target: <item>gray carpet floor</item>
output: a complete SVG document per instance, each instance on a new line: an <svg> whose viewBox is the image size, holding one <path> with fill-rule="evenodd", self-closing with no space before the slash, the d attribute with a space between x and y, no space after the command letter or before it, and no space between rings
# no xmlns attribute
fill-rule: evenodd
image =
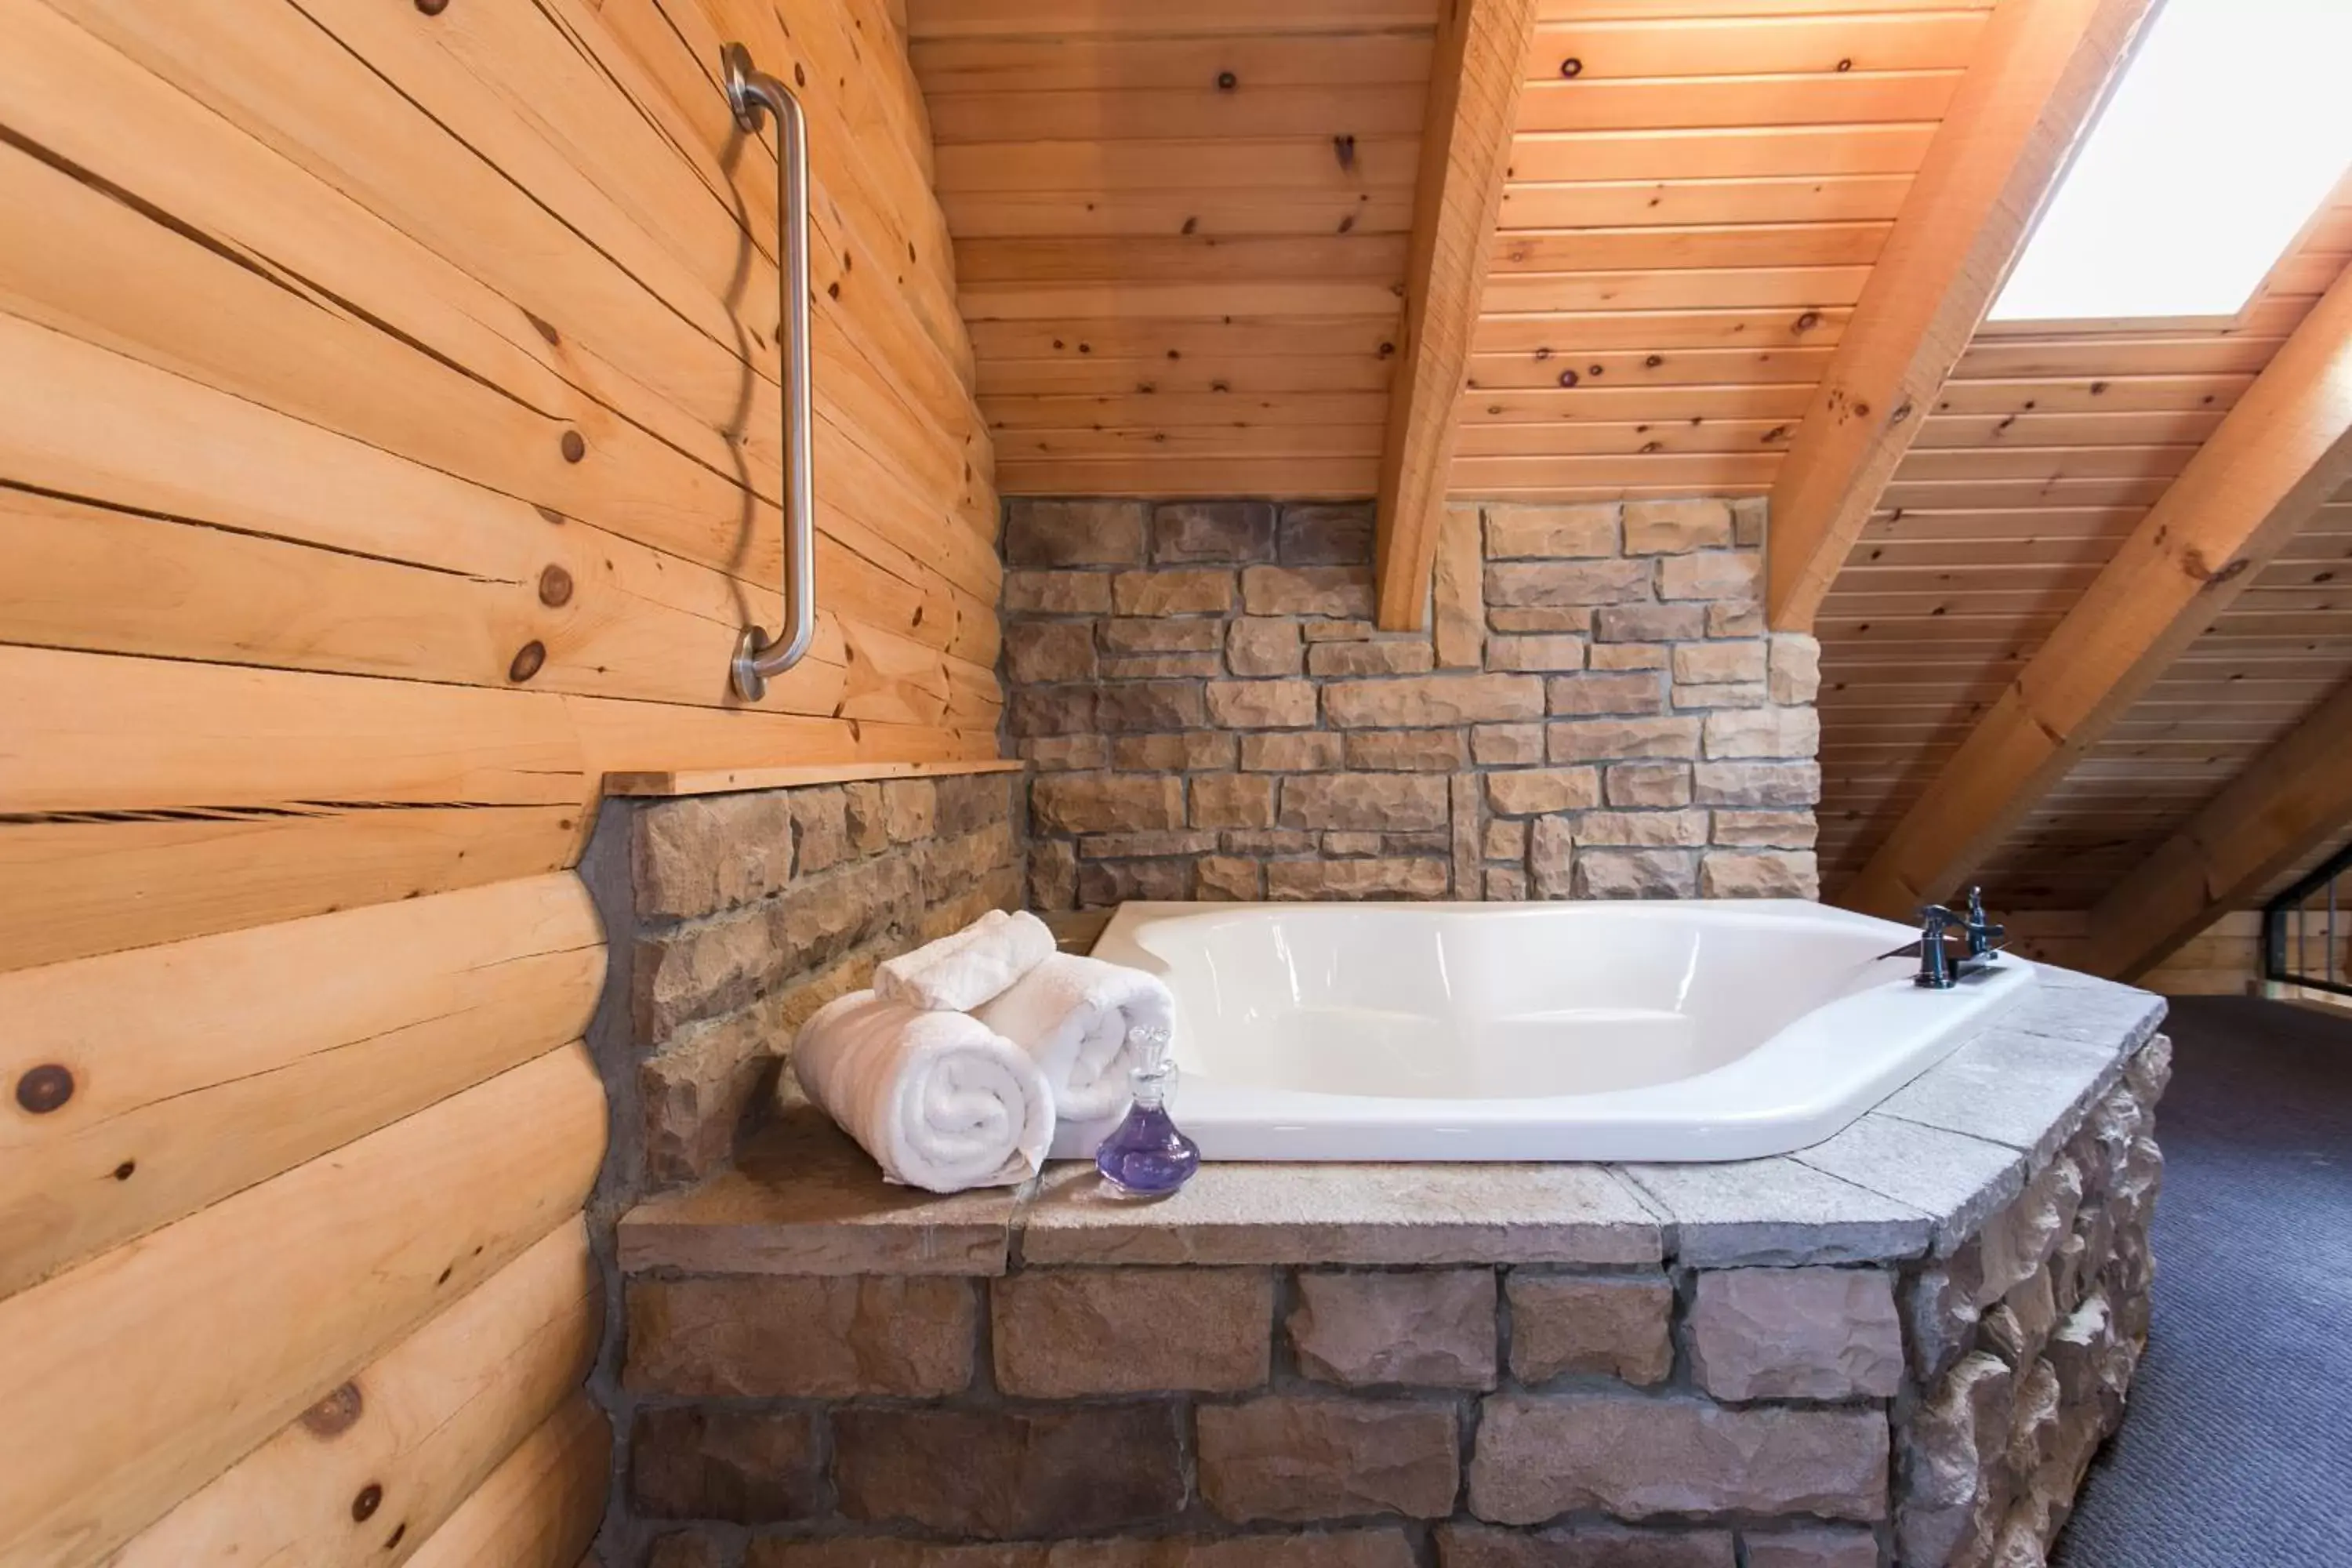
<svg viewBox="0 0 2352 1568"><path fill-rule="evenodd" d="M2242 998L2179 998L2166 1027L2177 1045L2177 1074L2158 1112L2158 1136L2168 1160L2153 1231L2158 1271L2149 1350L2136 1377L2122 1429L2092 1468L2076 1511L2053 1553L2053 1568L2352 1568L2352 1018Z"/></svg>

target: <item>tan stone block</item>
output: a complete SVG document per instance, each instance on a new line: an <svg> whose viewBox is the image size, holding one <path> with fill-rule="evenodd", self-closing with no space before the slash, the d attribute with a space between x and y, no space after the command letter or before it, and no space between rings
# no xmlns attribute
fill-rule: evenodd
<svg viewBox="0 0 2352 1568"><path fill-rule="evenodd" d="M646 1568L726 1568L719 1542L714 1537L698 1531L677 1531L664 1533L653 1541L645 1562ZM591 1557L582 1568L606 1568L602 1560Z"/></svg>
<svg viewBox="0 0 2352 1568"><path fill-rule="evenodd" d="M1339 682L1326 688L1325 709L1331 723L1340 728L1388 728L1423 727L1535 718L1543 714L1542 678L1525 675L1492 674L1442 674L1391 679Z"/></svg>
<svg viewBox="0 0 2352 1568"><path fill-rule="evenodd" d="M1179 900L1186 898L1192 880L1192 861L1181 858L1082 862L1079 868L1078 902L1082 908L1098 908L1135 900Z"/></svg>
<svg viewBox="0 0 2352 1568"><path fill-rule="evenodd" d="M1184 826L1183 787L1181 779L1161 776L1071 773L1039 776L1032 786L1032 810L1041 831L1080 832L1173 828Z"/></svg>
<svg viewBox="0 0 2352 1568"><path fill-rule="evenodd" d="M1176 731L1199 727L1207 722L1201 681L1186 679L1147 679L1104 684L1096 691L1096 723L1102 731L1113 733Z"/></svg>
<svg viewBox="0 0 2352 1568"><path fill-rule="evenodd" d="M1440 526L1438 550L1433 566L1432 630L1436 663L1447 668L1475 668L1481 666L1485 636L1485 605L1483 600L1483 565L1478 510L1473 505L1448 505Z"/></svg>
<svg viewBox="0 0 2352 1568"><path fill-rule="evenodd" d="M1575 854L1573 896L1587 899L1687 899L1696 896L1696 853L1673 849L1585 847L1580 846Z"/></svg>
<svg viewBox="0 0 2352 1568"><path fill-rule="evenodd" d="M1308 644L1328 641L1364 640L1381 635L1370 619L1358 617L1312 618L1298 622L1300 636Z"/></svg>
<svg viewBox="0 0 2352 1568"><path fill-rule="evenodd" d="M1714 551L1696 554L1668 557L1659 563L1659 596L1665 600L1753 601L1761 594L1763 556L1756 551Z"/></svg>
<svg viewBox="0 0 2352 1568"><path fill-rule="evenodd" d="M2010 1368L1991 1354L1979 1352L1964 1355L1911 1414L1903 1429L1904 1466L1895 1535L1902 1563L1948 1563L1972 1541L1987 1542L2007 1503L2010 1482L2002 1460L2013 1407L2013 1380Z"/></svg>
<svg viewBox="0 0 2352 1568"><path fill-rule="evenodd" d="M1706 718L1705 748L1708 759L1763 758L1808 761L1819 753L1820 730L1817 711L1811 709L1773 708L1748 711L1725 711L1711 713Z"/></svg>
<svg viewBox="0 0 2352 1568"><path fill-rule="evenodd" d="M1003 728L1006 733L1016 738L1070 735L1092 731L1095 725L1097 690L1091 686L1014 688L1007 691Z"/></svg>
<svg viewBox="0 0 2352 1568"><path fill-rule="evenodd" d="M1049 500L1017 498L1008 500L1003 546L1008 563L1020 566L1065 566L1139 563L1143 559L1145 502L1111 500Z"/></svg>
<svg viewBox="0 0 2352 1568"><path fill-rule="evenodd" d="M1708 842L1708 813L1704 810L1652 810L1644 811L1588 811L1575 822L1574 834L1578 845L1591 845L1664 847L1702 846Z"/></svg>
<svg viewBox="0 0 2352 1568"><path fill-rule="evenodd" d="M1257 901L1264 896L1259 863L1253 859L1222 855L1205 857L1195 863L1193 898L1205 900Z"/></svg>
<svg viewBox="0 0 2352 1568"><path fill-rule="evenodd" d="M1752 496L1735 499L1732 503L1736 545L1743 547L1761 547L1768 542L1769 497Z"/></svg>
<svg viewBox="0 0 2352 1568"><path fill-rule="evenodd" d="M1882 1269L1759 1268L1702 1271L1698 1276L1688 1325L1695 1378L1710 1394L1721 1400L1887 1398L1897 1393L1904 1377L1904 1349L1890 1272Z"/></svg>
<svg viewBox="0 0 2352 1568"><path fill-rule="evenodd" d="M1262 1532L1209 1537L1155 1535L992 1544L894 1539L877 1535L816 1537L791 1534L755 1535L748 1543L744 1568L1416 1568L1414 1547L1402 1530L1391 1528L1304 1532ZM665 1561L649 1563L647 1568L719 1568L716 1557L672 1564ZM1607 1568L1687 1568L1678 1563L1610 1564ZM1688 1568L1717 1568L1710 1563Z"/></svg>
<svg viewBox="0 0 2352 1568"><path fill-rule="evenodd" d="M1303 679L1273 679L1265 680L1214 680L1207 688L1209 715L1214 722L1234 729L1304 728L1316 724L1317 686Z"/></svg>
<svg viewBox="0 0 2352 1568"><path fill-rule="evenodd" d="M1547 745L1549 761L1558 762L1676 759L1695 758L1698 753L1701 721L1695 717L1656 717L1649 718L1601 718L1555 722L1548 727Z"/></svg>
<svg viewBox="0 0 2352 1568"><path fill-rule="evenodd" d="M1574 892L1573 870L1574 852L1572 817L1562 816L1542 816L1530 823L1528 869L1534 896L1542 900L1569 899Z"/></svg>
<svg viewBox="0 0 2352 1568"><path fill-rule="evenodd" d="M1404 1271L1301 1271L1297 1277L1298 1303L1286 1319L1286 1330L1302 1373L1320 1381L1357 1387L1401 1384L1425 1387L1484 1389L1495 1386L1496 1283L1488 1268Z"/></svg>
<svg viewBox="0 0 2352 1568"><path fill-rule="evenodd" d="M1673 689L1673 703L1676 710L1687 711L1728 709L1758 709L1767 705L1769 699L1768 689L1762 682L1718 685L1693 685L1677 683Z"/></svg>
<svg viewBox="0 0 2352 1568"><path fill-rule="evenodd" d="M1527 853L1528 828L1525 821L1496 819L1486 822L1483 837L1482 854L1487 860L1523 861Z"/></svg>
<svg viewBox="0 0 2352 1568"><path fill-rule="evenodd" d="M1508 766L1538 763L1545 760L1545 729L1540 723L1496 723L1475 725L1471 731L1473 758L1478 764Z"/></svg>
<svg viewBox="0 0 2352 1568"><path fill-rule="evenodd" d="M1234 1405L1202 1405L1197 1413L1201 1496L1220 1516L1238 1523L1265 1521L1305 1522L1391 1513L1414 1518L1439 1518L1452 1513L1459 1483L1459 1447L1455 1414L1451 1406L1406 1401L1271 1395Z"/></svg>
<svg viewBox="0 0 2352 1568"><path fill-rule="evenodd" d="M1718 499L1660 501L1629 501L1624 505L1623 526L1627 554L1677 554L1698 551L1727 549L1735 542L1732 510L1729 502Z"/></svg>
<svg viewBox="0 0 2352 1568"><path fill-rule="evenodd" d="M1110 742L1110 763L1118 771L1162 773L1230 770L1237 753L1234 736L1223 731L1202 730L1151 735L1119 736Z"/></svg>
<svg viewBox="0 0 2352 1568"><path fill-rule="evenodd" d="M1614 807L1674 807L1690 805L1693 798L1692 767L1689 763L1633 762L1612 764L1606 770L1605 793L1607 804Z"/></svg>
<svg viewBox="0 0 2352 1568"><path fill-rule="evenodd" d="M1535 1531L1497 1529L1472 1524L1445 1524L1436 1530L1442 1568L1735 1568L1732 1533L1723 1530L1642 1529L1591 1523Z"/></svg>
<svg viewBox="0 0 2352 1568"><path fill-rule="evenodd" d="M1509 1356L1513 1376L1524 1383L1539 1383L1566 1374L1606 1374L1637 1385L1662 1383L1671 1373L1674 1356L1670 1328L1674 1301L1673 1284L1662 1275L1622 1277L1529 1273L1515 1270L1507 1283L1512 1318Z"/></svg>
<svg viewBox="0 0 2352 1568"><path fill-rule="evenodd" d="M1282 829L1265 830L1230 830L1221 834L1221 847L1226 854L1259 857L1304 855L1314 853L1318 837L1311 831Z"/></svg>
<svg viewBox="0 0 2352 1568"><path fill-rule="evenodd" d="M1590 668L1598 670L1661 670L1669 668L1671 650L1669 645L1651 643L1593 643L1589 649L1588 661Z"/></svg>
<svg viewBox="0 0 2352 1568"><path fill-rule="evenodd" d="M1227 632L1226 658L1233 674L1246 677L1298 676L1303 667L1303 650L1297 621L1244 616L1232 623Z"/></svg>
<svg viewBox="0 0 2352 1568"><path fill-rule="evenodd" d="M1571 562L1489 563L1485 574L1486 599L1490 606L1598 606L1648 603L1653 597L1654 562L1639 558Z"/></svg>
<svg viewBox="0 0 2352 1568"><path fill-rule="evenodd" d="M1684 644L1674 647L1672 660L1673 679L1678 683L1705 685L1762 681L1767 674L1768 645L1759 641L1723 641Z"/></svg>
<svg viewBox="0 0 2352 1568"><path fill-rule="evenodd" d="M1271 561L1275 553L1275 507L1267 501L1218 500L1163 502L1154 507L1151 522L1151 548L1153 560L1160 563Z"/></svg>
<svg viewBox="0 0 2352 1568"><path fill-rule="evenodd" d="M672 799L635 809L629 820L635 912L646 919L694 918L752 903L783 889L792 879L793 848L790 796L776 791Z"/></svg>
<svg viewBox="0 0 2352 1568"><path fill-rule="evenodd" d="M856 1406L834 1411L834 1473L840 1515L861 1523L908 1523L963 1537L1056 1537L1149 1523L1178 1514L1186 1500L1176 1406L1165 1401L974 1411L933 1407Z"/></svg>
<svg viewBox="0 0 2352 1568"><path fill-rule="evenodd" d="M1024 684L1092 679L1097 668L1092 621L1015 622L1004 627L1003 639L1007 679Z"/></svg>
<svg viewBox="0 0 2352 1568"><path fill-rule="evenodd" d="M1487 625L1496 634L1539 636L1572 635L1588 636L1593 629L1597 612L1590 606L1491 606L1487 612Z"/></svg>
<svg viewBox="0 0 2352 1568"><path fill-rule="evenodd" d="M1278 557L1285 563L1295 564L1360 564L1373 559L1374 508L1370 501L1353 502L1292 502L1283 505L1276 528Z"/></svg>
<svg viewBox="0 0 2352 1568"><path fill-rule="evenodd" d="M1081 859L1134 858L1192 855L1209 852L1216 847L1216 834L1203 831L1152 831L1145 832L1082 835L1076 841Z"/></svg>
<svg viewBox="0 0 2352 1568"><path fill-rule="evenodd" d="M1815 900L1821 896L1816 856L1812 850L1751 849L1710 851L1702 863L1701 896L1707 898L1780 898Z"/></svg>
<svg viewBox="0 0 2352 1568"><path fill-rule="evenodd" d="M1074 846L1065 840L1048 839L1032 843L1029 870L1029 902L1040 910L1062 910L1076 907L1077 863Z"/></svg>
<svg viewBox="0 0 2352 1568"><path fill-rule="evenodd" d="M637 1065L646 1174L649 1182L662 1186L697 1182L727 1164L736 1137L791 1036L773 1031L772 1005L763 1000L734 1014L686 1025Z"/></svg>
<svg viewBox="0 0 2352 1568"><path fill-rule="evenodd" d="M1469 751L1465 731L1458 729L1352 731L1345 735L1345 766L1351 770L1381 771L1452 772L1469 765Z"/></svg>
<svg viewBox="0 0 2352 1568"><path fill-rule="evenodd" d="M845 1398L864 1395L930 1397L960 1392L971 1384L978 1310L971 1280L945 1276L761 1276L667 1279L638 1276L626 1280L627 1337L623 1385L636 1394L699 1396Z"/></svg>
<svg viewBox="0 0 2352 1568"><path fill-rule="evenodd" d="M991 1281L991 1325L997 1387L1014 1396L1055 1399L1153 1391L1232 1392L1262 1386L1269 1375L1274 1306L1274 1278L1265 1269L1025 1269Z"/></svg>
<svg viewBox="0 0 2352 1568"><path fill-rule="evenodd" d="M1491 901L1520 901L1528 898L1528 887L1525 872L1511 868L1488 868L1485 878L1485 898Z"/></svg>
<svg viewBox="0 0 2352 1568"><path fill-rule="evenodd" d="M1245 772L1334 772L1342 765L1342 737L1333 732L1296 733L1246 734L1240 737L1239 765Z"/></svg>
<svg viewBox="0 0 2352 1568"><path fill-rule="evenodd" d="M1281 826L1293 828L1405 831L1442 827L1448 822L1448 792L1445 779L1410 773L1338 773L1292 776L1283 780L1279 819Z"/></svg>
<svg viewBox="0 0 2352 1568"><path fill-rule="evenodd" d="M1619 508L1614 502L1548 506L1493 503L1486 508L1486 554L1489 559L1577 557L1612 557L1619 553Z"/></svg>
<svg viewBox="0 0 2352 1568"><path fill-rule="evenodd" d="M1160 569L1122 572L1115 575L1112 585L1114 607L1118 615L1140 616L1227 613L1235 598L1235 574L1230 571Z"/></svg>
<svg viewBox="0 0 2352 1568"><path fill-rule="evenodd" d="M1191 781L1192 821L1196 827L1226 828L1265 828L1275 826L1275 779L1263 773L1202 774Z"/></svg>
<svg viewBox="0 0 2352 1568"><path fill-rule="evenodd" d="M1803 633L1774 633L1769 643L1769 691L1773 703L1789 706L1806 706L1817 701L1820 684L1820 645L1816 639Z"/></svg>
<svg viewBox="0 0 2352 1568"><path fill-rule="evenodd" d="M1488 805L1493 811L1507 816L1524 816L1560 811L1580 811L1601 804L1601 775L1593 768L1559 768L1537 770L1492 772L1485 774Z"/></svg>
<svg viewBox="0 0 2352 1568"><path fill-rule="evenodd" d="M1769 762L1702 763L1695 770L1695 800L1701 805L1748 806L1811 806L1821 798L1821 774L1818 763L1807 761L1785 763Z"/></svg>
<svg viewBox="0 0 2352 1568"><path fill-rule="evenodd" d="M859 855L877 854L889 846L883 785L879 781L858 781L844 785L847 826L851 848Z"/></svg>
<svg viewBox="0 0 2352 1568"><path fill-rule="evenodd" d="M1712 841L1718 845L1755 847L1811 849L1816 846L1818 831L1815 816L1811 811L1758 811L1719 810L1714 813Z"/></svg>
<svg viewBox="0 0 2352 1568"><path fill-rule="evenodd" d="M1115 617L1096 623L1098 640L1106 653L1122 655L1161 653L1213 653L1221 647L1223 621L1203 617Z"/></svg>
<svg viewBox="0 0 2352 1568"><path fill-rule="evenodd" d="M795 837L794 875L805 877L828 869L850 856L845 793L837 787L794 790L789 797Z"/></svg>
<svg viewBox="0 0 2352 1568"><path fill-rule="evenodd" d="M630 1426L628 1470L631 1500L641 1518L721 1520L738 1523L771 1523L812 1518L823 1511L820 1453L813 1414L803 1411L757 1411L676 1406L638 1409Z"/></svg>
<svg viewBox="0 0 2352 1568"><path fill-rule="evenodd" d="M1547 681L1548 710L1554 716L1580 716L1661 713L1666 709L1665 682L1654 671L1591 672L1550 677Z"/></svg>
<svg viewBox="0 0 2352 1568"><path fill-rule="evenodd" d="M1276 900L1340 900L1390 898L1431 899L1444 897L1451 885L1449 862L1441 859L1415 858L1326 860L1275 860L1266 866L1268 897Z"/></svg>
<svg viewBox="0 0 2352 1568"><path fill-rule="evenodd" d="M1497 635L1488 639L1486 647L1486 668L1501 671L1538 672L1580 670L1584 667L1587 645L1584 637L1571 634L1529 635Z"/></svg>
<svg viewBox="0 0 2352 1568"><path fill-rule="evenodd" d="M1109 656L1102 659L1099 674L1106 681L1191 680L1218 676L1223 672L1223 664L1214 653L1176 653Z"/></svg>
<svg viewBox="0 0 2352 1568"><path fill-rule="evenodd" d="M637 1040L645 1045L662 1040L689 1021L732 1012L752 1003L783 966L770 910L762 908L730 913L651 937L640 937L634 950L632 997Z"/></svg>
<svg viewBox="0 0 2352 1568"><path fill-rule="evenodd" d="M1756 637L1765 636L1769 630L1760 599L1708 603L1706 606L1706 635L1710 637Z"/></svg>
<svg viewBox="0 0 2352 1568"><path fill-rule="evenodd" d="M1254 616L1306 616L1368 619L1373 615L1373 585L1370 566L1248 567L1243 574L1243 603L1247 613Z"/></svg>
<svg viewBox="0 0 2352 1568"><path fill-rule="evenodd" d="M1663 643L1699 638L1706 635L1706 606L1689 604L1673 605L1631 604L1601 608L1594 615L1593 633L1597 641L1606 643Z"/></svg>
<svg viewBox="0 0 2352 1568"><path fill-rule="evenodd" d="M1307 650L1308 673L1318 679L1427 673L1433 668L1434 657L1431 642L1422 639L1386 638L1379 640L1318 643Z"/></svg>
<svg viewBox="0 0 2352 1568"><path fill-rule="evenodd" d="M1880 1558L1878 1541L1873 1531L1856 1528L1841 1529L1813 1528L1767 1532L1749 1531L1743 1532L1748 1568L1878 1568Z"/></svg>
<svg viewBox="0 0 2352 1568"><path fill-rule="evenodd" d="M1111 574L1098 571L1012 571L1004 574L1003 609L1010 614L1105 615L1112 608Z"/></svg>
<svg viewBox="0 0 2352 1568"><path fill-rule="evenodd" d="M1591 1509L1630 1521L1667 1514L1809 1513L1833 1519L1873 1521L1885 1515L1887 1493L1889 1436L1883 1410L1727 1409L1698 1399L1600 1393L1551 1394L1499 1394L1485 1399L1470 1472L1470 1507L1480 1519L1506 1524L1537 1524L1567 1512Z"/></svg>
<svg viewBox="0 0 2352 1568"><path fill-rule="evenodd" d="M1319 843L1320 849L1326 856L1345 857L1367 857L1381 854L1383 847L1383 836L1376 832L1365 831L1334 831L1322 834Z"/></svg>

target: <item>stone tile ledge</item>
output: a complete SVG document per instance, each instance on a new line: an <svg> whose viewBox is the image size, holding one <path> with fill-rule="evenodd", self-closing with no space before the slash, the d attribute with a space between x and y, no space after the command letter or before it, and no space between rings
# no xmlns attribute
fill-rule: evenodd
<svg viewBox="0 0 2352 1568"><path fill-rule="evenodd" d="M811 1108L791 1110L751 1142L736 1165L696 1189L642 1204L619 1224L619 1266L629 1273L1001 1276L1017 1265L1332 1265L1552 1264L1608 1267L1840 1264L1945 1257L2021 1192L2028 1171L2047 1164L2142 1050L2168 1048L2156 1033L2165 1004L2151 993L2042 965L2037 989L1958 1050L1827 1142L1783 1157L1720 1164L1210 1164L1181 1194L1157 1204L1128 1204L1105 1194L1088 1165L1057 1164L1027 1187L940 1196L887 1185L856 1145Z"/></svg>

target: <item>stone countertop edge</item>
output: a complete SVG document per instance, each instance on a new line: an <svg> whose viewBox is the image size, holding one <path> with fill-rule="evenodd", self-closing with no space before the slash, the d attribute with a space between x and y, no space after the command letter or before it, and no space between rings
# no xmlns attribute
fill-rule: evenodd
<svg viewBox="0 0 2352 1568"><path fill-rule="evenodd" d="M1154 1203L1129 1203L1105 1192L1088 1163L1059 1163L1026 1184L941 1196L885 1184L860 1150L812 1107L794 1108L751 1140L737 1165L698 1188L643 1202L619 1223L619 1266L628 1273L997 1276L1021 1265L1276 1266L1555 1265L1607 1268L1784 1266L1897 1261L1946 1255L2021 1191L2026 1176L2066 1143L2161 1024L2164 1000L2131 987L2042 965L2042 984L1983 1031L1831 1139L1785 1156L1714 1164L1469 1163L1209 1163L1181 1194Z"/></svg>

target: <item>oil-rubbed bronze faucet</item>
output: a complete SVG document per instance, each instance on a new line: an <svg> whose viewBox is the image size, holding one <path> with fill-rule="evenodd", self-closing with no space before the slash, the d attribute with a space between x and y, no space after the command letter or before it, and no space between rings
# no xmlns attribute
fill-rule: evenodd
<svg viewBox="0 0 2352 1568"><path fill-rule="evenodd" d="M1948 989L1976 973L1979 973L1997 962L2005 928L1986 919L1979 888L1970 888L1965 917L1940 904L1926 905L1920 911L1924 930L1917 949L1921 964L1913 983L1921 988ZM1957 928L1963 935L1963 952L1957 959L1948 954L1944 941L1946 931Z"/></svg>

